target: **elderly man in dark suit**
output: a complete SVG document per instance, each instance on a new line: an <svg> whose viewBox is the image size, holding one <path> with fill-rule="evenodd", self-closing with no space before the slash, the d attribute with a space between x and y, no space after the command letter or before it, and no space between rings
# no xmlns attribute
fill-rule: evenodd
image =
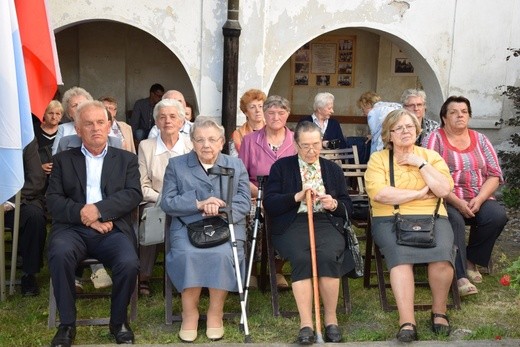
<svg viewBox="0 0 520 347"><path fill-rule="evenodd" d="M118 343L134 343L134 335L127 322L127 307L134 289L139 266L139 262L136 250L136 238L131 221L131 213L138 205L142 199L137 156L129 152L108 146L107 141L110 128L106 109L100 101L89 101L80 105L75 125L76 131L83 141L81 147L68 150L57 154L54 158L52 171L47 192L47 204L53 220L49 242L48 261L61 322L57 332L52 341L51 346L69 346L73 343L76 331L75 326L76 316L74 274L79 262L88 257L98 258L105 266L112 269L113 281L111 307L110 332Z"/></svg>

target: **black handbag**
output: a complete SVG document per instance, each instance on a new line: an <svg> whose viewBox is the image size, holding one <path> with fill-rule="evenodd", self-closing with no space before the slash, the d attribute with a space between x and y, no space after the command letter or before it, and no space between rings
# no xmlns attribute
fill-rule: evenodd
<svg viewBox="0 0 520 347"><path fill-rule="evenodd" d="M403 215L398 212L395 215L394 229L396 234L396 243L399 245L421 248L432 248L436 246L435 233L435 221L438 216L438 212L441 200L440 197L437 202L435 210L432 215ZM393 157L393 150L390 150L390 155L389 159L390 167L390 184L395 187ZM396 211L399 211L399 205L397 204L393 206Z"/></svg>
<svg viewBox="0 0 520 347"><path fill-rule="evenodd" d="M199 221L187 224L188 237L190 242L194 247L201 248L208 248L218 246L230 240L230 231L228 223L225 219L220 216L212 216L214 217L205 218Z"/></svg>
<svg viewBox="0 0 520 347"><path fill-rule="evenodd" d="M353 209L352 214L352 219L365 221L369 219L369 205L368 198L363 196L359 196L359 197L355 196L351 197Z"/></svg>
<svg viewBox="0 0 520 347"><path fill-rule="evenodd" d="M347 213L345 221L343 228L343 232L347 243L347 246L351 253L354 263L354 269L347 273L348 277L353 279L363 277L364 273L364 262L363 257L361 253L358 240L356 235L353 229L349 218Z"/></svg>

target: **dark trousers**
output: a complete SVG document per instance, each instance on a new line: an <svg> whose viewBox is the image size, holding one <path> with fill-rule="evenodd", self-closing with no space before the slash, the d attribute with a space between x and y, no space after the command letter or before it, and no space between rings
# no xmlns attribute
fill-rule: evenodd
<svg viewBox="0 0 520 347"><path fill-rule="evenodd" d="M22 258L23 263L22 268L23 273L34 274L38 273L43 265L43 253L46 240L46 219L44 210L37 206L24 204L20 206L20 219L19 238L18 253ZM5 222L6 226L12 228L14 224L14 211L10 211L5 214Z"/></svg>
<svg viewBox="0 0 520 347"><path fill-rule="evenodd" d="M62 325L74 325L76 320L76 309L75 304L76 294L74 281L76 268L79 262L89 257L98 259L106 266L112 270L112 279L113 283L111 301L111 324L121 324L127 322L127 307L135 287L136 279L139 269L139 261L135 246L132 240L119 230L115 228L107 234L101 234L94 230L83 226L77 225L67 229L52 231L49 242L48 261L51 276L54 288L54 294L56 299Z"/></svg>
<svg viewBox="0 0 520 347"><path fill-rule="evenodd" d="M487 266L490 260L493 248L496 240L502 231L508 220L505 208L495 200L487 200L481 205L480 209L473 218L464 218L460 212L454 207L448 204L448 217L454 233L454 243L458 250L455 264L457 279L463 278L467 278L466 265L466 260L481 266ZM465 237L465 228L466 224L471 226L467 247Z"/></svg>

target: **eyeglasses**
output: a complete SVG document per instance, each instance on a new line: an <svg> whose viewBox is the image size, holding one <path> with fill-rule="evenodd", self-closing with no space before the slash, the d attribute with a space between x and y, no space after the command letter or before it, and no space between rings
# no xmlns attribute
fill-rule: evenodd
<svg viewBox="0 0 520 347"><path fill-rule="evenodd" d="M406 108L413 109L417 108L419 109L424 107L426 105L423 103L419 103L415 104L404 104L405 109Z"/></svg>
<svg viewBox="0 0 520 347"><path fill-rule="evenodd" d="M301 149L308 152L312 149L314 149L314 151L317 151L321 149L322 145L319 141L318 143L308 144L297 144Z"/></svg>
<svg viewBox="0 0 520 347"><path fill-rule="evenodd" d="M396 127L395 129L389 131L391 132L398 133L402 133L406 130L407 132L411 132L415 131L416 126L412 124L408 124L408 125Z"/></svg>
<svg viewBox="0 0 520 347"><path fill-rule="evenodd" d="M212 145L213 145L220 141L222 139L220 138L196 138L192 141L199 145L203 144L207 142L208 142Z"/></svg>

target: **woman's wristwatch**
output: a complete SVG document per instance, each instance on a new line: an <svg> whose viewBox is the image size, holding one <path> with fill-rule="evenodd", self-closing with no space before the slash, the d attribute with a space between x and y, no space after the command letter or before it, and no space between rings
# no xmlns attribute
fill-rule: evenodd
<svg viewBox="0 0 520 347"><path fill-rule="evenodd" d="M425 160L426 161L421 162L423 163L417 168L420 170L429 163Z"/></svg>

